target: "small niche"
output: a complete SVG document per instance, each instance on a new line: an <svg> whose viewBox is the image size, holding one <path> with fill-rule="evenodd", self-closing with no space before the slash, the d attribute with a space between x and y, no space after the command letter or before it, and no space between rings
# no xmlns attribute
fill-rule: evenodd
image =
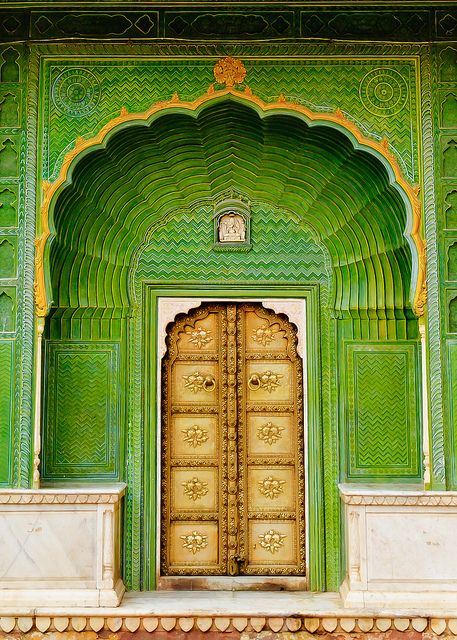
<svg viewBox="0 0 457 640"><path fill-rule="evenodd" d="M19 66L17 62L19 55L16 50L12 48L8 48L8 49L4 51L2 55L3 59L3 64L1 65L0 76L0 82L19 82Z"/></svg>
<svg viewBox="0 0 457 640"><path fill-rule="evenodd" d="M5 127L15 127L19 125L18 103L15 95L11 93L6 93L3 98L0 102L0 126Z"/></svg>
<svg viewBox="0 0 457 640"><path fill-rule="evenodd" d="M457 129L457 97L453 94L448 94L445 99L442 106L442 127L447 128Z"/></svg>
<svg viewBox="0 0 457 640"><path fill-rule="evenodd" d="M451 47L447 47L441 54L440 76L442 81L453 82L457 81L457 50Z"/></svg>
<svg viewBox="0 0 457 640"><path fill-rule="evenodd" d="M0 150L0 177L16 177L18 173L18 156L13 139L7 138L3 140Z"/></svg>
<svg viewBox="0 0 457 640"><path fill-rule="evenodd" d="M448 248L448 280L457 281L457 242L455 242Z"/></svg>
<svg viewBox="0 0 457 640"><path fill-rule="evenodd" d="M251 249L250 238L250 222L251 214L249 201L245 198L241 197L237 194L231 194L219 202L215 205L213 218L214 222L214 241L213 248L217 251L247 251Z"/></svg>
<svg viewBox="0 0 457 640"><path fill-rule="evenodd" d="M14 302L13 295L11 295L5 290L0 290L0 332L9 332L14 330Z"/></svg>
<svg viewBox="0 0 457 640"><path fill-rule="evenodd" d="M13 227L17 226L17 211L16 206L17 198L15 193L7 188L0 192L0 227Z"/></svg>
<svg viewBox="0 0 457 640"><path fill-rule="evenodd" d="M16 248L14 238L0 238L0 278L12 278L16 276Z"/></svg>
<svg viewBox="0 0 457 640"><path fill-rule="evenodd" d="M457 177L457 144L456 140L451 140L448 145L443 154L443 172L445 177Z"/></svg>

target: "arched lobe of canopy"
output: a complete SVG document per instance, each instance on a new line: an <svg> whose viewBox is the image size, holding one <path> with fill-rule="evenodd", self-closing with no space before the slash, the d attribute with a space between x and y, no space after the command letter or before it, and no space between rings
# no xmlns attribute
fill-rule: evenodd
<svg viewBox="0 0 457 640"><path fill-rule="evenodd" d="M412 309L419 316L423 314L426 300L425 265L425 244L420 234L421 218L421 209L417 191L405 180L395 157L390 151L386 140L379 142L371 140L362 134L355 124L345 118L341 111L330 113L315 113L304 106L287 100L282 96L275 102L267 103L253 94L247 86L244 91L240 91L231 86L220 90L215 90L211 86L207 93L192 102L181 101L176 94L169 100L156 103L143 113L128 113L125 108L121 109L120 115L109 122L91 139L78 138L73 149L66 154L58 177L53 183L43 182L43 197L40 219L40 235L36 240L36 269L35 290L36 312L37 316L47 316L51 303L51 290L49 268L49 254L50 242L55 236L53 213L58 196L72 181L72 175L75 167L82 158L98 149L104 149L112 136L123 129L133 125L149 125L155 119L166 114L186 114L196 117L208 105L225 100L233 100L251 108L262 118L275 114L294 116L305 122L308 126L325 125L340 131L350 140L354 148L375 155L387 171L390 183L398 192L405 206L407 220L404 235L409 245L412 256L412 267L410 297Z"/></svg>

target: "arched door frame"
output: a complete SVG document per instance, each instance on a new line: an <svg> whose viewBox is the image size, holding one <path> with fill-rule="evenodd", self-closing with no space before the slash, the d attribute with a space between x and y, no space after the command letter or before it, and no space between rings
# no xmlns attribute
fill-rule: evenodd
<svg viewBox="0 0 457 640"><path fill-rule="evenodd" d="M308 589L321 590L325 588L325 560L322 432L320 409L321 394L320 385L320 358L318 336L319 285L268 285L243 284L236 288L198 284L180 289L170 283L144 283L144 312L146 330L142 349L144 362L145 399L144 403L145 429L145 462L144 483L145 491L144 506L145 575L152 571L147 558L156 557L154 572L146 579L151 583L155 583L159 576L160 566L158 551L160 544L160 406L157 401L161 390L160 362L163 355L163 325L169 323L169 317L163 313L163 299L173 300L178 303L177 313L199 306L202 301L254 301L275 304L280 313L285 303L300 302L304 309L302 326L298 328L302 336L303 378L306 382L305 431L305 460L306 522L307 552L306 557ZM157 486L153 496L150 490L152 486ZM151 525L155 522L159 523L155 531ZM295 312L295 320L301 316ZM148 454L155 450L156 456ZM288 319L294 323L294 317Z"/></svg>

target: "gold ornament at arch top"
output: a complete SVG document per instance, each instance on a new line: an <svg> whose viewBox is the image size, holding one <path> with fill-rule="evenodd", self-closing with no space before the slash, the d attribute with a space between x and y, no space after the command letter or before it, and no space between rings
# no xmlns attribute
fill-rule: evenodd
<svg viewBox="0 0 457 640"><path fill-rule="evenodd" d="M246 72L243 62L235 58L228 57L218 61L213 69L217 84L225 84L224 88L216 89L214 84L210 85L205 93L193 101L181 101L178 94L174 93L171 99L157 102L143 113L129 113L125 107L120 108L120 115L110 121L93 137L89 139L78 137L75 142L74 148L65 155L58 178L54 182L42 181L42 203L40 211L40 235L35 242L36 249L35 272L35 297L36 315L40 317L47 316L51 302L47 299L44 260L45 248L50 235L49 213L55 197L64 185L71 183L70 170L77 158L82 157L92 148L101 147L107 142L109 134L128 123L145 122L157 114L172 113L177 110L182 111L196 112L203 106L226 96L231 96L265 114L269 113L294 114L312 122L333 125L350 134L362 148L373 151L383 157L392 170L396 183L401 189L410 203L412 215L411 228L408 232L417 250L417 276L412 304L413 309L418 317L424 314L427 294L425 244L421 234L421 205L418 195L420 187L410 185L404 178L395 155L390 151L388 140L376 141L365 136L351 120L347 119L340 109L330 113L312 111L304 105L288 100L282 93L274 102L266 102L252 93L251 89L246 85L243 90L234 88L245 80Z"/></svg>

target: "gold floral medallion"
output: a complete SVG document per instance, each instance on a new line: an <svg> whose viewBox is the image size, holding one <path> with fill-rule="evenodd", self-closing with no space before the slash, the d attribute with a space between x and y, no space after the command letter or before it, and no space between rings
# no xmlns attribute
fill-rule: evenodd
<svg viewBox="0 0 457 640"><path fill-rule="evenodd" d="M218 61L214 67L214 76L217 83L224 84L228 87L232 87L236 84L242 84L246 75L246 70L241 60L229 56Z"/></svg>
<svg viewBox="0 0 457 640"><path fill-rule="evenodd" d="M259 542L260 546L273 554L279 550L284 544L285 535L278 532L273 529L269 529L265 534L259 534Z"/></svg>
<svg viewBox="0 0 457 640"><path fill-rule="evenodd" d="M265 424L258 427L257 432L258 438L263 441L271 445L277 442L282 436L282 431L284 431L284 427L279 426L272 423L273 422L269 422Z"/></svg>
<svg viewBox="0 0 457 640"><path fill-rule="evenodd" d="M195 555L199 551L207 547L208 543L207 540L207 536L197 532L196 529L189 534L180 536L183 541L183 547L191 552Z"/></svg>
<svg viewBox="0 0 457 640"><path fill-rule="evenodd" d="M261 494L268 498L273 499L279 496L283 491L282 485L284 485L286 481L277 479L270 475L263 480L259 482L259 490Z"/></svg>
<svg viewBox="0 0 457 640"><path fill-rule="evenodd" d="M208 432L197 425L194 425L186 429L182 430L182 432L184 435L184 441L191 445L194 449L203 444L209 439Z"/></svg>
<svg viewBox="0 0 457 640"><path fill-rule="evenodd" d="M207 490L208 483L201 481L196 477L194 477L191 479L181 483L184 488L184 494L192 500L195 501L208 493L208 488Z"/></svg>

